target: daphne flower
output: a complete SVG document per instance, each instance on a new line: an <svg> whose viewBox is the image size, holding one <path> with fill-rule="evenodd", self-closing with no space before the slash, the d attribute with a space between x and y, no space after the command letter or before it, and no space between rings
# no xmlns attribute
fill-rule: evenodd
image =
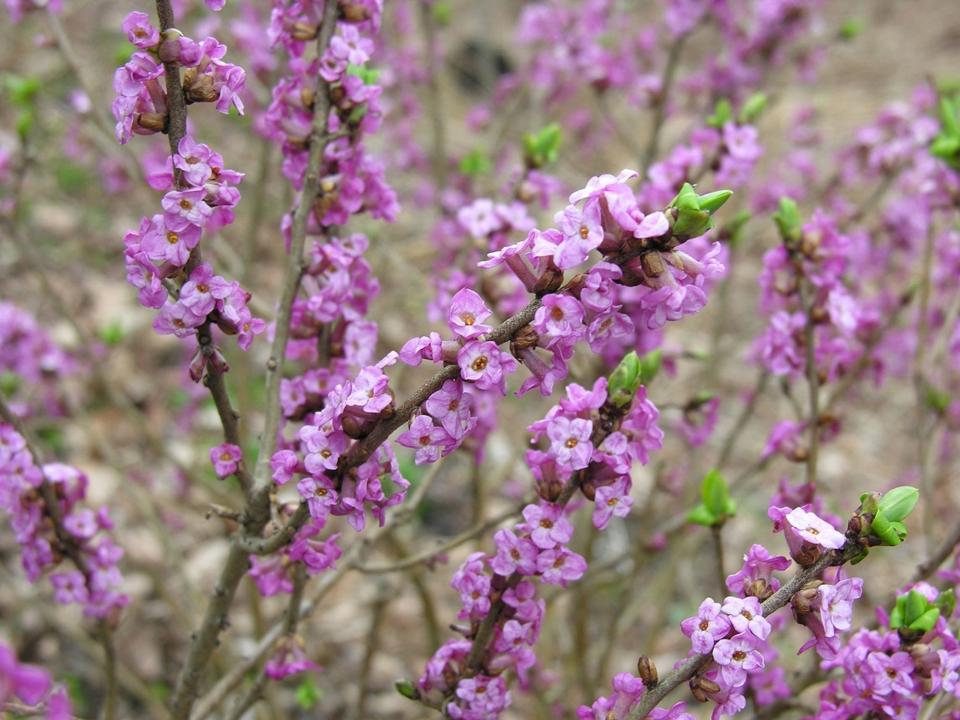
<svg viewBox="0 0 960 720"><path fill-rule="evenodd" d="M765 665L763 656L757 648L756 640L751 634L741 633L730 639L723 639L718 641L713 649L712 654L714 660L720 667L722 679L730 686L736 688L743 686L746 682L748 673L752 673L762 669Z"/></svg>
<svg viewBox="0 0 960 720"><path fill-rule="evenodd" d="M729 618L734 630L738 633L750 633L760 640L766 640L771 631L770 624L763 616L759 600L755 597L740 598L734 597L727 597L722 606L722 610Z"/></svg>
<svg viewBox="0 0 960 720"><path fill-rule="evenodd" d="M492 312L477 293L467 288L463 288L455 294L451 300L447 316L448 324L454 333L465 340L471 340L490 331L491 327L482 323L491 316Z"/></svg>
<svg viewBox="0 0 960 720"><path fill-rule="evenodd" d="M730 631L731 625L729 618L722 611L721 605L710 598L706 598L700 605L696 616L681 621L681 629L684 634L690 637L693 651L700 654L711 652L717 641L726 637Z"/></svg>
<svg viewBox="0 0 960 720"><path fill-rule="evenodd" d="M578 418L570 419L562 415L557 415L548 422L546 433L551 442L550 451L560 466L573 470L584 469L589 463L593 453L593 446L591 440L593 425L592 421Z"/></svg>

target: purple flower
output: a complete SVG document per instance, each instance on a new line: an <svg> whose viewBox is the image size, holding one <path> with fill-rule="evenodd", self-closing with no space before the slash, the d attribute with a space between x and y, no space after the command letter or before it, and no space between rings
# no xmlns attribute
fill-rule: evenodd
<svg viewBox="0 0 960 720"><path fill-rule="evenodd" d="M421 414L416 417L411 424L409 429L397 438L397 442L402 446L415 449L415 463L419 465L436 462L441 456L447 454L455 447L456 443L447 431L442 427L434 424L433 418L425 414Z"/></svg>
<svg viewBox="0 0 960 720"><path fill-rule="evenodd" d="M476 423L471 410L473 403L471 395L464 393L463 384L460 380L453 379L445 381L441 388L430 396L423 405L424 409L456 440L462 439Z"/></svg>
<svg viewBox="0 0 960 720"><path fill-rule="evenodd" d="M536 546L544 550L553 548L559 545L564 545L570 541L573 533L573 527L563 513L562 509L554 505L544 503L527 505L523 511L523 517L526 522L522 529L530 533L531 539Z"/></svg>
<svg viewBox="0 0 960 720"><path fill-rule="evenodd" d="M462 379L475 384L478 389L485 390L496 388L504 395L506 391L506 374L516 371L517 363L509 354L501 352L498 346L490 341L470 341L461 348L457 355L457 362L460 368Z"/></svg>
<svg viewBox="0 0 960 720"><path fill-rule="evenodd" d="M574 581L582 577L587 568L587 564L584 558L562 546L541 551L537 558L537 569L544 583L566 586L568 582Z"/></svg>
<svg viewBox="0 0 960 720"><path fill-rule="evenodd" d="M181 191L169 191L161 200L161 205L165 211L164 220L167 228L180 232L190 226L203 227L213 212L212 208L204 201L207 192L202 188L193 188Z"/></svg>
<svg viewBox="0 0 960 720"><path fill-rule="evenodd" d="M532 325L537 332L546 342L546 347L551 348L560 343L567 347L572 347L583 334L584 330L584 309L580 302L568 294L553 293L543 298L542 305L536 312Z"/></svg>
<svg viewBox="0 0 960 720"><path fill-rule="evenodd" d="M209 454L217 477L223 479L237 472L239 465L242 460L242 452L241 448L234 444L228 443L224 443L211 448Z"/></svg>
<svg viewBox="0 0 960 720"><path fill-rule="evenodd" d="M729 618L734 630L738 633L750 633L760 640L766 640L771 631L770 623L763 617L759 600L755 597L740 598L736 597L727 597L722 606L722 610Z"/></svg>
<svg viewBox="0 0 960 720"><path fill-rule="evenodd" d="M159 44L160 39L159 32L150 22L148 15L142 12L135 11L128 14L122 24L122 29L127 35L130 42L139 49L148 50Z"/></svg>
<svg viewBox="0 0 960 720"><path fill-rule="evenodd" d="M277 484L284 484L293 478L294 474L298 471L300 463L297 454L291 450L284 449L278 451L271 457L270 464L272 472L272 477Z"/></svg>
<svg viewBox="0 0 960 720"><path fill-rule="evenodd" d="M484 320L491 316L491 311L476 292L467 288L463 288L455 294L451 300L447 316L448 325L455 334L465 340L472 340L490 331L490 326L483 324Z"/></svg>
<svg viewBox="0 0 960 720"><path fill-rule="evenodd" d="M338 498L333 482L326 476L315 477L309 476L301 479L297 485L297 490L300 495L307 503L310 516L316 520L324 520L329 514L332 508L336 506Z"/></svg>
<svg viewBox="0 0 960 720"><path fill-rule="evenodd" d="M782 556L772 556L766 548L758 544L754 544L744 556L744 565L741 570L727 578L726 583L729 590L742 596L753 594L758 588L758 583L761 584L761 592L774 592L778 589L780 584L778 580L772 577L772 572L786 570L792 562L787 558Z"/></svg>
<svg viewBox="0 0 960 720"><path fill-rule="evenodd" d="M597 488L595 495L595 504L592 516L593 526L599 530L605 529L613 516L620 517L626 517L629 513L633 500L626 492L626 481L617 479L613 484Z"/></svg>
<svg viewBox="0 0 960 720"><path fill-rule="evenodd" d="M726 637L730 631L731 625L729 618L722 611L721 605L711 598L707 598L700 604L697 615L686 619L681 622L681 631L690 638L692 647L695 653L707 653L712 651L716 642Z"/></svg>
<svg viewBox="0 0 960 720"><path fill-rule="evenodd" d="M546 432L551 443L550 452L556 459L558 465L570 470L578 470L586 467L590 462L593 452L593 446L591 440L593 425L592 421L578 418L571 419L561 415L557 415L548 422Z"/></svg>
<svg viewBox="0 0 960 720"><path fill-rule="evenodd" d="M834 585L824 583L817 588L818 595L819 613L825 636L832 637L838 633L849 630L852 625L853 603L863 595L863 580L859 578L847 578Z"/></svg>
<svg viewBox="0 0 960 720"><path fill-rule="evenodd" d="M527 537L518 537L511 530L502 529L495 532L494 539L498 554L491 560L491 568L498 574L507 577L516 571L524 575L534 575L537 571L537 562L538 548Z"/></svg>
<svg viewBox="0 0 960 720"><path fill-rule="evenodd" d="M745 684L748 674L763 669L765 664L763 656L757 648L757 640L752 634L741 633L729 639L722 639L717 642L712 652L713 659L720 666L722 679L732 688L739 688Z"/></svg>
<svg viewBox="0 0 960 720"><path fill-rule="evenodd" d="M768 510L768 517L774 521L774 530L784 532L792 557L800 563L799 557L805 560L805 565L813 564L806 549L810 548L815 549L822 548L832 550L841 549L846 541L844 535L820 517L804 508L791 508L771 506Z"/></svg>
<svg viewBox="0 0 960 720"><path fill-rule="evenodd" d="M19 663L14 653L7 645L0 643L0 706L16 698L25 704L31 706L39 704L51 689L51 678L47 671L37 666Z"/></svg>

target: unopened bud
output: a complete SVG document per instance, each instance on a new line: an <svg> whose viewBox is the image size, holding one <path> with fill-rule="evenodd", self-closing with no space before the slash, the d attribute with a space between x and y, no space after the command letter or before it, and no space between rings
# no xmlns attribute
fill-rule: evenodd
<svg viewBox="0 0 960 720"><path fill-rule="evenodd" d="M364 5L352 3L341 6L341 18L346 21L359 23L369 19L370 15L369 10Z"/></svg>
<svg viewBox="0 0 960 720"><path fill-rule="evenodd" d="M166 125L167 115L159 113L142 113L137 116L136 123L139 127L151 132L162 132Z"/></svg>
<svg viewBox="0 0 960 720"><path fill-rule="evenodd" d="M645 687L649 689L655 687L659 682L658 671L650 656L643 655L639 657L637 667L638 671L638 675L644 683Z"/></svg>
<svg viewBox="0 0 960 720"><path fill-rule="evenodd" d="M315 24L307 23L302 21L294 23L294 24L291 30L291 34L294 40L301 41L309 41L315 39L318 34L318 26Z"/></svg>
<svg viewBox="0 0 960 720"><path fill-rule="evenodd" d="M539 342L539 337L536 331L529 323L518 330L514 335L510 344L511 353L519 359L523 351L537 346Z"/></svg>
<svg viewBox="0 0 960 720"><path fill-rule="evenodd" d="M534 287L534 293L538 296L554 293L563 285L564 273L551 262L538 278Z"/></svg>
<svg viewBox="0 0 960 720"><path fill-rule="evenodd" d="M819 595L817 588L806 588L797 592L791 600L793 607L798 614L803 615L810 613L813 609L813 606Z"/></svg>

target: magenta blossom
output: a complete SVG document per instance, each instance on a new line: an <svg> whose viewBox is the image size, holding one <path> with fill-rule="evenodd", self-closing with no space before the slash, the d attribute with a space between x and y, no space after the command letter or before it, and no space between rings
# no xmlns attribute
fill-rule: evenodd
<svg viewBox="0 0 960 720"><path fill-rule="evenodd" d="M242 460L242 451L240 447L234 444L228 443L223 444L210 448L210 458L215 470L217 477L222 479L236 473Z"/></svg>

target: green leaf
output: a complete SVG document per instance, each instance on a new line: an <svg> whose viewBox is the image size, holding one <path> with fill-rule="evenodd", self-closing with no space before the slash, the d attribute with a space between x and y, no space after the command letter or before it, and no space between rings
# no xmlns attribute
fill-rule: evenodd
<svg viewBox="0 0 960 720"><path fill-rule="evenodd" d="M706 474L701 484L701 494L702 502L712 515L719 519L725 517L730 505L729 490L725 479L719 471L713 469Z"/></svg>
<svg viewBox="0 0 960 720"><path fill-rule="evenodd" d="M890 614L889 623L890 628L895 630L904 626L904 609L906 601L906 596L900 596L897 600Z"/></svg>
<svg viewBox="0 0 960 720"><path fill-rule="evenodd" d="M918 500L919 492L917 488L909 486L899 486L884 494L880 500L878 509L889 521L896 522L903 521L913 510Z"/></svg>
<svg viewBox="0 0 960 720"><path fill-rule="evenodd" d="M864 24L861 20L854 18L849 18L841 24L839 31L839 35L842 40L849 41L855 38L863 32Z"/></svg>
<svg viewBox="0 0 960 720"><path fill-rule="evenodd" d="M937 388L931 385L927 385L925 389L924 398L927 405L933 410L939 414L945 413L951 402L951 396L947 391Z"/></svg>
<svg viewBox="0 0 960 720"><path fill-rule="evenodd" d="M699 201L700 209L705 211L712 215L726 203L733 194L731 190L724 189L712 192L705 195L699 196Z"/></svg>
<svg viewBox="0 0 960 720"><path fill-rule="evenodd" d="M925 633L930 631L936 623L940 616L940 610L935 607L929 609L922 614L910 624L908 629Z"/></svg>
<svg viewBox="0 0 960 720"><path fill-rule="evenodd" d="M709 511L705 505L699 504L687 514L686 518L689 523L710 527L718 524L718 519Z"/></svg>
<svg viewBox="0 0 960 720"><path fill-rule="evenodd" d="M561 127L556 123L551 123L536 133L528 133L524 135L522 141L525 160L530 167L539 168L555 162L558 158L562 135Z"/></svg>
<svg viewBox="0 0 960 720"><path fill-rule="evenodd" d="M462 174L475 178L483 174L489 173L492 167L490 159L482 150L476 149L464 156L461 160L459 165L459 169Z"/></svg>
<svg viewBox="0 0 960 720"><path fill-rule="evenodd" d="M731 121L733 115L731 103L726 99L720 99L715 106L713 115L707 118L706 122L708 126L716 128L722 128L726 123Z"/></svg>
<svg viewBox="0 0 960 720"><path fill-rule="evenodd" d="M447 25L450 23L452 16L452 10L450 2L446 0L436 0L432 6L432 12L434 17L438 24L443 25Z"/></svg>
<svg viewBox="0 0 960 720"><path fill-rule="evenodd" d="M786 197L780 198L778 212L774 214L773 218L782 237L793 242L799 241L802 230L802 220L796 203L793 199Z"/></svg>
<svg viewBox="0 0 960 720"><path fill-rule="evenodd" d="M754 124L766 108L767 100L767 96L763 93L755 93L745 102L740 111L739 116L739 120L740 124Z"/></svg>
<svg viewBox="0 0 960 720"><path fill-rule="evenodd" d="M608 398L613 405L623 408L629 406L636 394L641 382L642 364L635 351L630 351L623 358L608 378Z"/></svg>
<svg viewBox="0 0 960 720"><path fill-rule="evenodd" d="M418 699L419 694L413 682L408 679L400 679L394 682L394 686L398 693L407 698L414 700Z"/></svg>
<svg viewBox="0 0 960 720"><path fill-rule="evenodd" d="M27 109L32 108L35 104L36 97L40 89L40 82L38 78L31 76L21 76L10 74L6 74L3 79L4 88L10 99L11 104L22 109Z"/></svg>
<svg viewBox="0 0 960 720"><path fill-rule="evenodd" d="M12 397L14 393L18 390L21 384L21 380L20 376L10 371L5 370L0 373L0 396L7 397Z"/></svg>
<svg viewBox="0 0 960 720"><path fill-rule="evenodd" d="M930 608L930 603L922 594L915 590L912 590L907 594L904 609L904 621L908 626L923 615Z"/></svg>
<svg viewBox="0 0 960 720"><path fill-rule="evenodd" d="M364 65L349 64L347 68L347 74L356 76L363 80L365 85L373 85L377 83L381 72L377 69L368 67Z"/></svg>
<svg viewBox="0 0 960 720"><path fill-rule="evenodd" d="M880 540L883 545L892 546L897 546L902 542L902 538L897 526L903 527L901 523L890 522L880 511L875 515L871 525L871 530Z"/></svg>
<svg viewBox="0 0 960 720"><path fill-rule="evenodd" d="M316 706L322 696L322 690L317 686L314 677L308 674L300 682L296 690L295 696L298 704L305 710L310 710Z"/></svg>
<svg viewBox="0 0 960 720"><path fill-rule="evenodd" d="M662 351L658 349L646 354L640 360L640 384L645 385L649 385L659 372L662 362Z"/></svg>
<svg viewBox="0 0 960 720"><path fill-rule="evenodd" d="M948 619L951 618L956 608L956 596L953 588L948 589L940 592L936 602L936 606L944 617Z"/></svg>
<svg viewBox="0 0 960 720"><path fill-rule="evenodd" d="M126 335L126 333L121 322L115 319L105 326L100 331L100 337L103 342L110 346L115 346L121 343Z"/></svg>

